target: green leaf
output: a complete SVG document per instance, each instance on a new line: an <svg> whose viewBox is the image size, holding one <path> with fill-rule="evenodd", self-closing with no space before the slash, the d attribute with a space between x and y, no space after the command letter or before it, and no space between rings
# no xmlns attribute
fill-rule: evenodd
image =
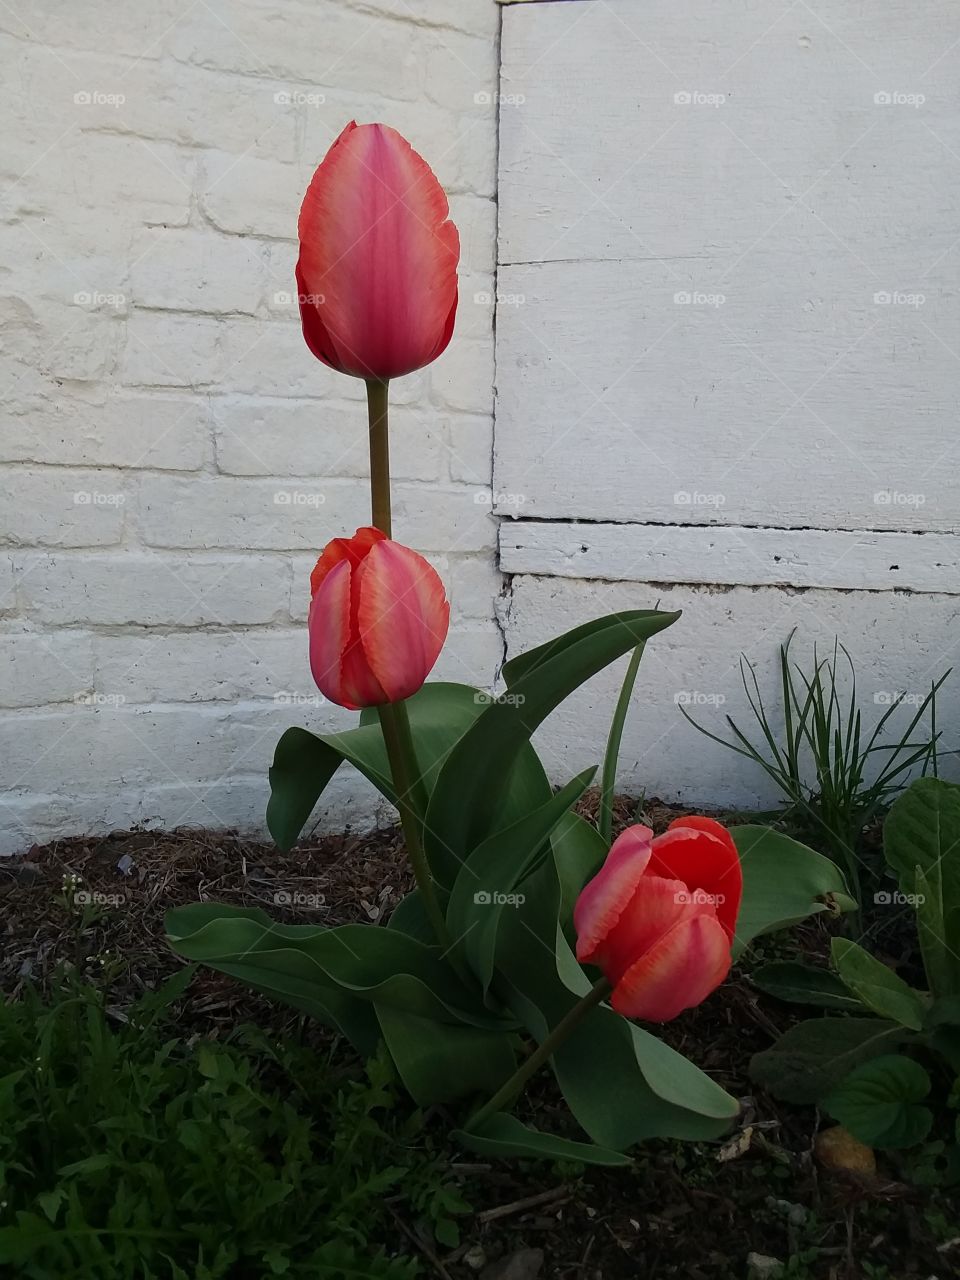
<svg viewBox="0 0 960 1280"><path fill-rule="evenodd" d="M835 912L853 910L857 904L849 894L841 870L830 860L799 842L770 828L753 825L734 826L729 830L740 854L744 886L733 951L735 959L756 936L789 927L811 916L826 911Z"/></svg>
<svg viewBox="0 0 960 1280"><path fill-rule="evenodd" d="M480 1155L497 1158L530 1157L554 1160L577 1161L587 1164L614 1167L626 1167L632 1163L630 1158L617 1151L597 1145L574 1141L545 1134L525 1125L513 1116L503 1113L491 1115L476 1131L455 1130L450 1136L464 1148Z"/></svg>
<svg viewBox="0 0 960 1280"><path fill-rule="evenodd" d="M594 826L579 815L572 813L565 816L552 833L551 842L560 889L559 922L565 932L571 927L574 906L583 887L601 868L608 852L608 847Z"/></svg>
<svg viewBox="0 0 960 1280"><path fill-rule="evenodd" d="M883 1018L888 1018L918 1032L924 1024L926 1006L918 994L889 968L850 939L834 938L831 944L832 959L841 979L848 989L868 1008Z"/></svg>
<svg viewBox="0 0 960 1280"><path fill-rule="evenodd" d="M828 970L791 962L773 962L764 966L751 975L751 981L762 991L786 1002L805 1004L854 1012L863 1012L863 1005L837 976Z"/></svg>
<svg viewBox="0 0 960 1280"><path fill-rule="evenodd" d="M438 879L447 888L453 883L462 861L488 834L499 810L517 759L540 723L574 690L621 655L674 622L679 615L655 611L634 611L609 616L570 632L507 665L508 693L491 704L455 745L442 769L428 807L425 836L428 857Z"/></svg>
<svg viewBox="0 0 960 1280"><path fill-rule="evenodd" d="M930 1092L930 1078L921 1065L903 1055L891 1054L875 1058L855 1069L823 1102L824 1110L859 1140L871 1146L886 1148L907 1148L922 1142L930 1132L933 1117L929 1108L921 1104Z"/></svg>
<svg viewBox="0 0 960 1280"><path fill-rule="evenodd" d="M806 1021L791 1028L769 1049L753 1056L750 1065L750 1076L776 1097L788 1102L804 1104L815 1103L842 1081L851 1070L862 1063L890 1051L909 1038L904 1029L895 1023L871 1018L839 1018L823 1017Z"/></svg>
<svg viewBox="0 0 960 1280"><path fill-rule="evenodd" d="M887 862L898 875L902 892L908 895L922 892L917 884L917 867L921 869L926 894L931 898L930 908L924 912L921 934L931 929L942 940L945 950L934 959L930 980L938 994L960 994L960 819L960 786L930 777L916 779L892 805L884 824L884 851ZM925 962L932 942L928 934Z"/></svg>
<svg viewBox="0 0 960 1280"><path fill-rule="evenodd" d="M377 1005L376 1009L387 1047L406 1089L418 1105L427 1106L448 1103L478 1093L492 1095L511 1075L516 1068L515 1036L505 1032L487 1031L471 1026L455 1026L426 1019L392 1008Z"/></svg>
<svg viewBox="0 0 960 1280"><path fill-rule="evenodd" d="M316 735L298 727L286 731L280 739L270 773L271 794L267 811L267 824L273 838L284 852L294 845L327 784L343 760L352 763L393 804L395 800L390 768L379 722L375 712L362 715L360 727L335 734ZM451 749L490 704L487 696L468 686L444 682L426 684L406 702L419 768L427 795L431 794L441 767ZM529 748L518 760L517 771L530 795L549 795L549 786L533 749ZM511 821L524 809L515 803L506 816Z"/></svg>
<svg viewBox="0 0 960 1280"><path fill-rule="evenodd" d="M918 935L926 975L931 991L937 995L960 998L960 984L957 980L957 959L946 942L946 925L942 895L943 886L942 877L934 872L927 874L922 866L917 866L915 873L916 910Z"/></svg>
<svg viewBox="0 0 960 1280"><path fill-rule="evenodd" d="M450 933L486 992L493 976L497 933L503 911L515 905L507 899L516 897L515 890L541 853L550 834L588 787L596 771L590 768L581 773L547 802L508 827L502 828L477 846L459 872L451 893L447 911L447 921Z"/></svg>
<svg viewBox="0 0 960 1280"><path fill-rule="evenodd" d="M503 1028L504 1020L484 1009L479 990L468 990L438 951L397 930L350 924L335 928L279 924L257 909L233 908L215 904L194 904L169 911L165 921L171 947L180 954L239 978L264 991L305 1004L313 1000L323 1003L331 990L440 1021Z"/></svg>

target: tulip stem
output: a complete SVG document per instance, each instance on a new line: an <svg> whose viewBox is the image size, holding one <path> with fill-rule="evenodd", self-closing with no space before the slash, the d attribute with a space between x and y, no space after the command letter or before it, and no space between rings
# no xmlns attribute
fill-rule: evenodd
<svg viewBox="0 0 960 1280"><path fill-rule="evenodd" d="M611 991L611 985L605 977L601 977L586 995L581 998L549 1033L538 1047L494 1095L491 1099L478 1110L464 1126L467 1131L474 1130L488 1118L514 1102L526 1084L576 1028L587 1014L604 1000Z"/></svg>
<svg viewBox="0 0 960 1280"><path fill-rule="evenodd" d="M413 799L421 782L416 766L412 738L406 708L402 703L387 703L377 707L391 770L398 809L407 850L424 906L439 943L446 951L450 944L445 918L438 901L431 871L424 852L421 835L422 815L418 813Z"/></svg>
<svg viewBox="0 0 960 1280"><path fill-rule="evenodd" d="M372 517L372 524L389 538L392 536L388 418L388 381L370 380L366 382L368 410Z"/></svg>
<svg viewBox="0 0 960 1280"><path fill-rule="evenodd" d="M446 950L451 946L445 919L438 900L431 872L424 853L421 830L426 808L426 796L418 764L406 706L403 702L380 704L378 712L389 762L406 847L424 905L439 943ZM366 382L368 407L372 524L389 538L392 532L388 418L388 381L371 379Z"/></svg>

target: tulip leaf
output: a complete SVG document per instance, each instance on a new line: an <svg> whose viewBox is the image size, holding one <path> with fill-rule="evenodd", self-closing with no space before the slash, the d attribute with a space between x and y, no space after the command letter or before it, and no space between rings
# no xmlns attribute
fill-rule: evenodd
<svg viewBox="0 0 960 1280"><path fill-rule="evenodd" d="M582 772L546 803L511 825L500 829L477 846L462 867L453 886L447 910L447 921L450 933L462 949L468 963L486 992L493 976L496 941L501 916L504 910L513 908L517 888L541 854L552 831L588 787L596 771L593 767Z"/></svg>
<svg viewBox="0 0 960 1280"><path fill-rule="evenodd" d="M901 891L907 895L922 895L919 925L927 972L932 989L941 995L960 994L960 786L932 777L916 779L892 805L884 823L884 852L887 863L898 874ZM922 889L917 878L918 868L923 884Z"/></svg>
<svg viewBox="0 0 960 1280"><path fill-rule="evenodd" d="M856 903L850 895L841 871L832 861L797 841L770 828L754 825L743 825L729 828L740 856L743 875L743 897L737 923L733 952L735 960L756 936L789 927L817 913L854 910Z"/></svg>
<svg viewBox="0 0 960 1280"><path fill-rule="evenodd" d="M881 1017L890 1019L914 1031L919 1031L924 1025L926 1006L918 993L891 969L849 938L833 938L831 945L832 960L843 983L865 1006Z"/></svg>
<svg viewBox="0 0 960 1280"><path fill-rule="evenodd" d="M396 802L383 735L375 712L364 712L359 728L319 736L301 728L291 728L281 736L269 774L271 794L267 810L267 825L278 846L286 852L294 845L322 793L343 760L355 765L392 804ZM406 701L419 768L428 796L432 791L441 768L452 747L490 704L489 696L468 686L444 682L429 683ZM500 821L511 821L527 810L531 802L541 803L551 792L534 749L529 745L516 761Z"/></svg>
<svg viewBox="0 0 960 1280"><path fill-rule="evenodd" d="M551 842L560 888L559 923L564 932L572 925L572 916L576 900L584 886L601 868L608 852L608 846L593 825L578 814L570 813L564 817L551 834Z"/></svg>
<svg viewBox="0 0 960 1280"><path fill-rule="evenodd" d="M517 759L540 724L575 689L627 651L673 623L679 614L647 610L611 615L573 631L509 663L508 692L491 703L458 741L442 768L428 807L424 839L433 872L444 887L451 887L464 859L489 833L494 820L503 825L498 816Z"/></svg>
<svg viewBox="0 0 960 1280"><path fill-rule="evenodd" d="M484 1008L479 990L467 989L438 951L399 931L352 923L334 928L278 924L260 910L203 903L173 909L166 916L167 939L176 954L198 961L284 999L309 1000L331 987L349 995L439 1021L503 1029L506 1021Z"/></svg>
<svg viewBox="0 0 960 1280"><path fill-rule="evenodd" d="M790 1028L771 1048L754 1055L750 1064L750 1077L776 1097L788 1102L800 1104L816 1103L846 1077L852 1069L864 1062L890 1052L910 1037L902 1026L893 1022L872 1018L842 1017L820 1017L803 1022Z"/></svg>
<svg viewBox="0 0 960 1280"><path fill-rule="evenodd" d="M399 902L387 922L387 928L397 930L412 937L428 946L433 946L436 941L434 928L426 911L419 889L414 889Z"/></svg>
<svg viewBox="0 0 960 1280"><path fill-rule="evenodd" d="M920 1064L900 1054L890 1054L872 1059L852 1071L823 1101L823 1109L858 1140L871 1146L889 1149L911 1147L923 1141L932 1128L933 1116L928 1107L921 1105L930 1093L930 1077Z"/></svg>
<svg viewBox="0 0 960 1280"><path fill-rule="evenodd" d="M785 961L766 964L751 975L751 981L762 991L786 1002L804 1004L853 1012L863 1012L864 1005L831 970Z"/></svg>
<svg viewBox="0 0 960 1280"><path fill-rule="evenodd" d="M512 1075L516 1065L514 1046L516 1038L512 1033L485 1030L467 1025L455 1026L426 1019L392 1007L377 1005L376 1011L387 1048L407 1091L419 1106L443 1105L478 1093L490 1096Z"/></svg>
<svg viewBox="0 0 960 1280"><path fill-rule="evenodd" d="M593 1144L574 1141L543 1133L525 1125L515 1117L501 1112L489 1117L473 1130L456 1130L451 1135L452 1139L468 1150L487 1157L502 1158L529 1157L576 1162L590 1165L625 1167L632 1164L631 1159L618 1151Z"/></svg>

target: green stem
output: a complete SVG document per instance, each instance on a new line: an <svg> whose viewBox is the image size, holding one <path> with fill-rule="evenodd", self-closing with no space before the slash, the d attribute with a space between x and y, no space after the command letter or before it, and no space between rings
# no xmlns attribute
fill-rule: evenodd
<svg viewBox="0 0 960 1280"><path fill-rule="evenodd" d="M465 1126L466 1131L475 1130L484 1121L514 1101L525 1085L575 1029L589 1012L603 1001L612 989L607 978L600 978L590 991L573 1006L536 1049L501 1088L470 1119Z"/></svg>
<svg viewBox="0 0 960 1280"><path fill-rule="evenodd" d="M389 538L392 537L390 477L388 419L388 382L371 380L366 383L367 390L370 458L372 524Z"/></svg>
<svg viewBox="0 0 960 1280"><path fill-rule="evenodd" d="M616 706L607 742L602 771L600 800L598 814L598 830L605 843L609 845L612 839L613 801L617 768L623 731L630 700L633 692L644 647L643 641L633 651Z"/></svg>
<svg viewBox="0 0 960 1280"><path fill-rule="evenodd" d="M407 709L404 702L379 705L378 712L389 761L400 819L408 854L425 907L438 941L445 949L449 947L449 935L423 848L421 826L426 808L426 795L416 757ZM389 538L392 533L388 419L388 382L372 380L367 382L372 523Z"/></svg>

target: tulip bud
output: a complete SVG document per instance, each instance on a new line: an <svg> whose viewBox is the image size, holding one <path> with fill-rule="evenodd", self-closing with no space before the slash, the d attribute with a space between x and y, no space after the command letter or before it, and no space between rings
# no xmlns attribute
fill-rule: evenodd
<svg viewBox="0 0 960 1280"><path fill-rule="evenodd" d="M709 818L693 816L676 819L664 834L654 838L651 829L640 825L629 827L615 840L599 873L583 889L574 908L578 960L598 966L612 985L611 1006L625 1016L662 1023L701 1003L726 977L731 965L731 949L742 893L742 874L738 852L727 830Z"/></svg>
<svg viewBox="0 0 960 1280"><path fill-rule="evenodd" d="M457 271L460 247L457 229L449 219L446 195L427 163L396 130L381 124L358 125L351 121L331 146L306 191L299 219L300 254L296 273L304 337L314 356L338 371L368 380L383 381L407 374L433 361L444 351L452 334L458 298Z"/></svg>
<svg viewBox="0 0 960 1280"><path fill-rule="evenodd" d="M422 686L438 657L449 627L449 607L442 582L432 566L418 553L388 538L376 528L360 528L352 538L336 538L325 547L311 576L311 601L308 624L312 675L321 692L330 700L351 710L400 701L412 695Z"/></svg>

